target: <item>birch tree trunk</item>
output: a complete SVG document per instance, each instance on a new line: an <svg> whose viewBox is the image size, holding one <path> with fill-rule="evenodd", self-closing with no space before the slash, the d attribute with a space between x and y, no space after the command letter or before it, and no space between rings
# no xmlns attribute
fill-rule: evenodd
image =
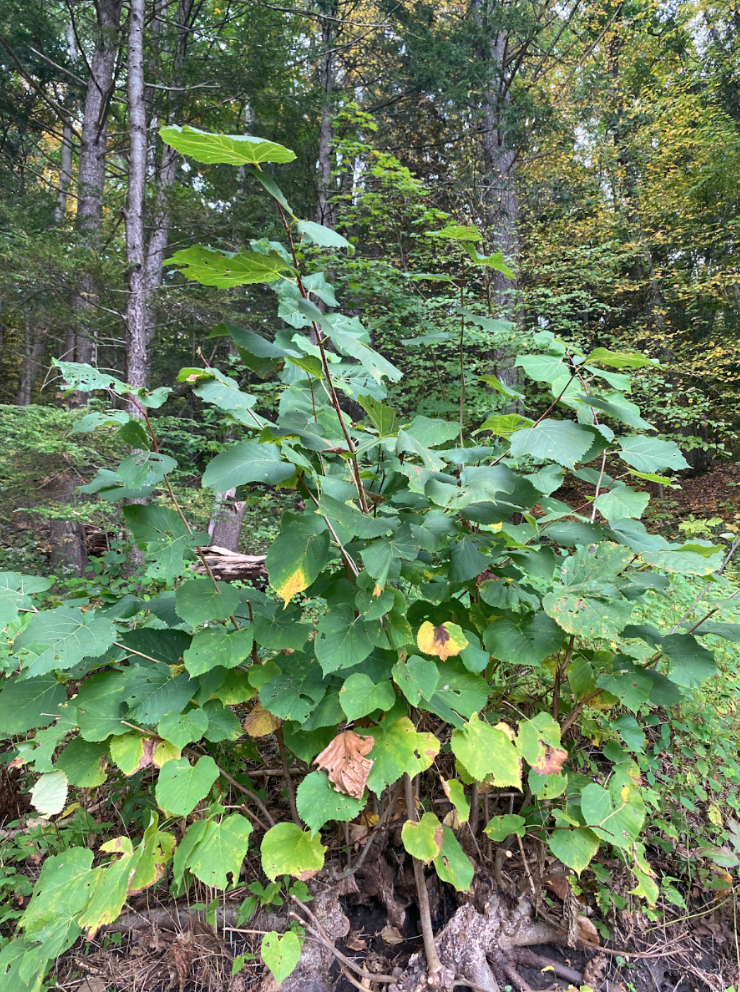
<svg viewBox="0 0 740 992"><path fill-rule="evenodd" d="M246 508L246 501L234 501L236 490L232 488L225 492L216 494L215 505L208 526L208 531L211 546L218 546L227 550L237 552Z"/></svg>
<svg viewBox="0 0 740 992"><path fill-rule="evenodd" d="M144 222L147 152L147 120L144 81L144 34L145 0L130 0L128 40L128 100L130 140L126 218L126 240L128 275L128 293L125 318L126 328L126 358L127 380L134 387L146 386L147 378L147 349L146 345L147 287L145 261L145 227Z"/></svg>
<svg viewBox="0 0 740 992"><path fill-rule="evenodd" d="M333 229L336 225L336 206L333 202L332 152L331 145L333 134L332 120L334 111L332 97L334 86L334 74L336 21L329 18L335 18L337 14L337 4L333 2L327 12L329 16L322 18L321 39L323 52L319 72L319 82L322 93L322 100L319 137L317 222Z"/></svg>
<svg viewBox="0 0 740 992"><path fill-rule="evenodd" d="M33 393L33 387L41 367L41 358L45 347L47 332L44 330L36 331L27 317L24 326L24 353L22 361L16 400L17 405L22 406L30 405Z"/></svg>
<svg viewBox="0 0 740 992"><path fill-rule="evenodd" d="M98 25L96 44L90 62L90 77L87 88L79 156L78 178L77 225L80 242L93 253L100 247L105 170L108 110L114 86L114 72L119 42L118 31L120 23L122 0L97 0L96 6ZM68 360L95 363L97 356L97 346L93 319L98 298L98 289L94 275L90 271L81 275L79 288L73 295L72 304L80 319L75 334L74 355L68 345L65 349ZM81 394L83 403L88 394Z"/></svg>

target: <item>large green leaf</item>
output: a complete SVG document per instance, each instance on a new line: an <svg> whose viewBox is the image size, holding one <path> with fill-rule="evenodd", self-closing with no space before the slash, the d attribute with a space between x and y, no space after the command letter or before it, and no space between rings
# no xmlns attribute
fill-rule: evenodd
<svg viewBox="0 0 740 992"><path fill-rule="evenodd" d="M418 441L426 448L431 448L444 443L459 436L460 430L460 423L452 423L419 415L404 429L406 433Z"/></svg>
<svg viewBox="0 0 740 992"><path fill-rule="evenodd" d="M675 442L662 440L644 435L633 435L620 439L620 458L639 472L654 473L667 469L676 471L690 467Z"/></svg>
<svg viewBox="0 0 740 992"><path fill-rule="evenodd" d="M561 593L551 592L543 598L543 608L549 616L556 620L560 627L569 633L585 637L605 638L611 640L615 639L628 622L633 608L633 604L623 600L612 599L608 600L596 599L573 593Z"/></svg>
<svg viewBox="0 0 740 992"><path fill-rule="evenodd" d="M305 514L297 516L287 513L283 517L280 533L269 549L265 562L271 586L286 604L297 594L310 586L326 565L329 545L329 533L322 518L315 514Z"/></svg>
<svg viewBox="0 0 740 992"><path fill-rule="evenodd" d="M597 835L618 847L630 850L638 837L645 818L644 803L639 792L630 781L626 773L617 771L610 781L608 790L595 783L591 783L584 788L581 797L581 810L586 823Z"/></svg>
<svg viewBox="0 0 740 992"><path fill-rule="evenodd" d="M491 726L478 718L476 712L462 729L453 730L451 743L452 751L472 776L477 780L481 780L492 773L496 787L512 786L519 788L521 784L521 761L520 756L510 737L504 730Z"/></svg>
<svg viewBox="0 0 740 992"><path fill-rule="evenodd" d="M707 679L717 674L717 668L714 654L698 642L691 634L675 634L666 635L661 642L662 652L668 660L668 676L671 681L682 687L695 688Z"/></svg>
<svg viewBox="0 0 740 992"><path fill-rule="evenodd" d="M76 920L90 900L97 873L91 870L93 851L80 847L73 847L60 854L46 857L34 889L33 897L21 920L21 926L26 938L43 944L44 954L52 959L67 950L81 933Z"/></svg>
<svg viewBox="0 0 740 992"><path fill-rule="evenodd" d="M379 795L385 786L397 781L405 772L413 776L430 767L440 749L440 743L431 733L420 733L416 731L412 722L405 716L386 726L371 729L374 740L374 747L367 757L374 762L367 783L369 789Z"/></svg>
<svg viewBox="0 0 740 992"><path fill-rule="evenodd" d="M507 614L495 618L483 633L483 641L490 654L502 661L513 664L526 665L538 665L547 657L559 649L562 635L555 621L540 611L535 613Z"/></svg>
<svg viewBox="0 0 740 992"><path fill-rule="evenodd" d="M63 605L53 609L35 613L27 625L16 638L14 644L15 652L27 647L37 656L25 667L26 677L37 677L56 669L70 669L87 657L99 657L111 646L116 636L115 629L111 620L92 611L83 612L80 608Z"/></svg>
<svg viewBox="0 0 740 992"><path fill-rule="evenodd" d="M487 569L490 563L488 558L480 552L471 538L466 536L452 546L450 559L449 580L453 582L465 582L474 578Z"/></svg>
<svg viewBox="0 0 740 992"><path fill-rule="evenodd" d="M0 739L22 734L31 729L45 727L54 720L57 709L66 699L66 691L52 674L37 678L20 681L16 679L7 682L0 693Z"/></svg>
<svg viewBox="0 0 740 992"><path fill-rule="evenodd" d="M273 443L262 443L252 440L232 445L208 463L202 481L203 486L220 492L252 482L259 482L274 487L292 476L296 467L283 459L279 447Z"/></svg>
<svg viewBox="0 0 740 992"><path fill-rule="evenodd" d="M223 252L201 245L195 245L177 252L164 264L180 266L179 271L189 280L198 282L206 286L214 286L223 289L242 285L274 282L280 279L282 275L293 272L292 268L279 253L273 251L266 255L250 251L238 253Z"/></svg>
<svg viewBox="0 0 740 992"><path fill-rule="evenodd" d="M296 794L296 802L299 815L315 835L329 821L345 822L355 819L363 808L363 800L359 800L331 788L326 771L315 771L306 776L298 787Z"/></svg>
<svg viewBox="0 0 740 992"><path fill-rule="evenodd" d="M644 562L664 571L687 575L695 575L708 576L715 572L722 565L723 555L720 551L713 556L708 558L693 551L678 549L674 550L653 550L641 552L641 557Z"/></svg>
<svg viewBox="0 0 740 992"><path fill-rule="evenodd" d="M121 736L129 731L121 722L126 716L127 707L124 702L125 676L118 672L104 672L95 674L85 681L74 701L77 711L77 718L82 738L88 741L105 741L110 735Z"/></svg>
<svg viewBox="0 0 740 992"><path fill-rule="evenodd" d="M597 347L584 359L584 365L586 362L596 365L603 365L610 368L628 368L637 369L650 366L654 364L651 360L640 354L630 352L620 353L614 352L602 347Z"/></svg>
<svg viewBox="0 0 740 992"><path fill-rule="evenodd" d="M220 822L209 820L199 841L187 860L187 866L195 877L206 885L219 889L226 889L228 884L227 876L231 873L233 885L237 884L242 864L247 853L249 838L253 829L248 820L239 814L235 813L223 818Z"/></svg>
<svg viewBox="0 0 740 992"><path fill-rule="evenodd" d="M218 582L216 587L210 578L198 578L182 582L176 592L176 610L180 617L194 627L212 620L227 620L239 606L240 592L229 583Z"/></svg>
<svg viewBox="0 0 740 992"><path fill-rule="evenodd" d="M417 655L412 655L404 661L399 661L393 668L393 678L411 704L417 706L423 698L427 700L431 699L438 686L440 678L440 672L436 663L428 659L424 659Z"/></svg>
<svg viewBox="0 0 740 992"><path fill-rule="evenodd" d="M261 605L255 613L253 622L250 627L258 644L272 650L290 650L299 651L304 647L312 626L299 622L302 615L301 610L297 604L291 603L282 609L272 601Z"/></svg>
<svg viewBox="0 0 740 992"><path fill-rule="evenodd" d="M348 720L354 721L379 709L385 711L390 710L395 703L396 697L392 683L386 680L375 684L365 673L354 673L347 678L340 692L340 702Z"/></svg>
<svg viewBox="0 0 740 992"><path fill-rule="evenodd" d="M451 884L458 891L469 891L474 877L474 869L470 860L463 850L453 831L448 826L443 826L442 850L434 859L434 864L438 877L444 882Z"/></svg>
<svg viewBox="0 0 740 992"><path fill-rule="evenodd" d="M44 591L51 586L52 580L39 576L31 576L9 571L0 572L0 631L16 617L20 608L29 609L33 603L30 598L32 594Z"/></svg>
<svg viewBox="0 0 740 992"><path fill-rule="evenodd" d="M160 771L155 790L157 803L170 814L184 817L190 814L195 808L209 793L219 774L216 764L210 756L203 756L192 766L187 758L174 759L165 763Z"/></svg>
<svg viewBox="0 0 740 992"><path fill-rule="evenodd" d="M544 355L518 355L515 362L516 366L521 367L530 378L537 381L552 382L562 377L570 378L570 372L567 366L562 362L562 356Z"/></svg>
<svg viewBox="0 0 740 992"><path fill-rule="evenodd" d="M609 491L600 494L595 501L595 506L604 517L609 521L627 518L640 518L644 512L650 499L649 493L639 492L625 485L614 485Z"/></svg>
<svg viewBox="0 0 740 992"><path fill-rule="evenodd" d="M158 732L162 737L173 744L180 750L193 741L198 741L202 738L208 727L208 717L202 708L194 708L184 713L175 712L167 714L158 722Z"/></svg>
<svg viewBox="0 0 740 992"><path fill-rule="evenodd" d="M568 468L573 468L591 448L594 438L593 433L569 421L544 420L536 427L516 431L511 437L511 455L516 458L528 455L536 459L553 461Z"/></svg>
<svg viewBox="0 0 740 992"><path fill-rule="evenodd" d="M146 558L151 562L147 572L150 577L170 581L182 573L184 566L183 560L185 555L198 545L206 546L210 542L206 533L190 533L185 523L177 513L168 507L148 505L128 505L123 508L124 517L137 545L144 550Z"/></svg>
<svg viewBox="0 0 740 992"><path fill-rule="evenodd" d="M256 397L246 394L240 390L237 381L221 373L215 369L208 369L209 377L202 381L204 377L199 374L199 385L194 388L193 392L207 403L211 403L222 411L228 413L241 423L251 427L257 427L263 423L262 419L251 412L257 401Z"/></svg>
<svg viewBox="0 0 740 992"><path fill-rule="evenodd" d="M220 163L232 165L241 165L258 164L266 162L287 163L295 159L295 153L280 144L261 138L245 135L228 135L205 132L187 125L182 127L172 125L160 128L159 134L163 141L199 162L207 164Z"/></svg>
<svg viewBox="0 0 740 992"><path fill-rule="evenodd" d="M432 861L442 851L443 837L442 825L434 813L426 812L418 822L407 818L402 829L402 840L404 848L413 857L420 861L427 863Z"/></svg>
<svg viewBox="0 0 740 992"><path fill-rule="evenodd" d="M191 636L183 630L163 629L157 629L149 627L144 627L122 633L119 640L127 648L155 661L163 662L168 665L177 665L182 662L184 653L192 642ZM175 623L179 619L173 612Z"/></svg>
<svg viewBox="0 0 740 992"><path fill-rule="evenodd" d="M249 656L253 641L253 635L251 629L230 630L219 623L196 633L189 648L184 652L183 659L186 667L191 676L198 676L210 671L217 667L231 669L244 662Z"/></svg>
<svg viewBox="0 0 740 992"><path fill-rule="evenodd" d="M261 858L263 870L268 878L273 881L280 875L287 874L299 877L305 872L315 873L323 867L325 849L321 844L321 839L318 834L305 832L294 823L281 822L268 830L261 843Z"/></svg>
<svg viewBox="0 0 740 992"><path fill-rule="evenodd" d="M319 621L315 643L315 652L325 674L345 668L350 668L362 662L372 651L373 645L365 630L364 619L362 615L355 617L350 607L326 613Z"/></svg>
<svg viewBox="0 0 740 992"><path fill-rule="evenodd" d="M284 720L292 720L302 724L324 697L326 690L326 685L322 671L316 662L305 657L292 656L288 670L271 679L261 686L259 694L263 708Z"/></svg>
<svg viewBox="0 0 740 992"><path fill-rule="evenodd" d="M350 250L350 253L354 253L354 248L346 238L336 231L321 224L311 221L301 220L295 225L298 232L308 241L321 247L334 248L346 248Z"/></svg>
<svg viewBox="0 0 740 992"><path fill-rule="evenodd" d="M332 522L337 523L347 532L351 535L363 539L370 539L384 535L390 534L399 523L398 518L385 516L375 517L362 513L355 507L347 503L340 502L326 494L322 494L319 505L319 511L328 517Z"/></svg>
<svg viewBox="0 0 740 992"><path fill-rule="evenodd" d="M277 986L280 987L285 979L292 973L300 960L301 952L301 942L297 934L291 929L280 935L275 930L264 934L261 944L261 955L264 963L271 973Z"/></svg>
<svg viewBox="0 0 740 992"><path fill-rule="evenodd" d="M586 828L576 828L574 829L556 829L549 838L548 845L552 853L565 865L580 874L588 865L599 849L599 838L594 832Z"/></svg>
<svg viewBox="0 0 740 992"><path fill-rule="evenodd" d="M103 784L106 779L106 771L108 756L108 746L106 742L89 742L78 736L62 750L55 763L55 769L64 772L70 784L81 788L94 788Z"/></svg>

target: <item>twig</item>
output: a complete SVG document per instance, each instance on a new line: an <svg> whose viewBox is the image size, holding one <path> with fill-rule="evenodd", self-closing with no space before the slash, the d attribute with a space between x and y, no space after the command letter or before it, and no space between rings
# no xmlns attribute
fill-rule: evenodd
<svg viewBox="0 0 740 992"><path fill-rule="evenodd" d="M425 881L423 864L416 858L412 857L420 915L420 919L427 963L427 968L430 978L438 973L442 967L434 942L434 935L432 926L428 892ZM404 773L404 785L408 820L418 822L414 801L414 793L412 779L408 773Z"/></svg>
<svg viewBox="0 0 740 992"><path fill-rule="evenodd" d="M370 980L393 983L398 979L389 975L375 974L370 972L358 965L339 951L325 932L319 920L311 910L294 895L290 898L298 905L315 926L316 930L311 927L296 913L291 914L303 924L318 939L343 963L362 977Z"/></svg>
<svg viewBox="0 0 740 992"><path fill-rule="evenodd" d="M287 753L284 742L282 728L278 727L275 731L275 736L277 741L281 762L284 780L286 784L286 790L292 818L294 823L301 827L302 825L297 810L295 793L288 764Z"/></svg>

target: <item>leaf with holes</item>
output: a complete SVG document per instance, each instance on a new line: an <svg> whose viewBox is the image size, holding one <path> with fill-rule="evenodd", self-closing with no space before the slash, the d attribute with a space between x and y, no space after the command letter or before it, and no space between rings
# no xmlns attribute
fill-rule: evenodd
<svg viewBox="0 0 740 992"><path fill-rule="evenodd" d="M264 963L271 973L277 986L280 987L284 980L294 971L300 959L301 951L301 943L297 934L289 930L281 935L274 931L268 933L263 936L261 946L261 955Z"/></svg>
<svg viewBox="0 0 740 992"><path fill-rule="evenodd" d="M453 753L476 780L482 780L492 773L496 787L512 786L519 788L521 784L521 759L505 724L493 727L482 721L475 712L468 723L461 729L453 730L451 745Z"/></svg>
<svg viewBox="0 0 740 992"><path fill-rule="evenodd" d="M445 661L448 657L458 655L469 643L463 632L459 626L448 621L436 626L429 621L425 621L421 626L417 634L417 646L423 653L434 655Z"/></svg>
<svg viewBox="0 0 740 992"><path fill-rule="evenodd" d="M280 875L288 874L305 881L314 875L323 867L325 850L318 834L307 833L294 823L281 822L269 829L262 840L261 851L261 858L263 870L268 878L273 881Z"/></svg>
<svg viewBox="0 0 740 992"><path fill-rule="evenodd" d="M423 814L420 821L416 822L410 819L405 820L401 836L404 847L408 853L418 860L427 863L431 861L441 853L443 841L443 830L442 825L435 814L427 812Z"/></svg>

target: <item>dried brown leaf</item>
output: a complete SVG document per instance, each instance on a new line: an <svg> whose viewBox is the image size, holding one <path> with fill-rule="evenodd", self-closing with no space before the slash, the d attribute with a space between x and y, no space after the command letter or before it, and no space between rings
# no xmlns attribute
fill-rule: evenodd
<svg viewBox="0 0 740 992"><path fill-rule="evenodd" d="M327 771L329 780L336 786L339 791L358 799L362 797L373 762L365 757L374 747L374 738L370 736L362 737L352 731L343 731L314 759L314 764Z"/></svg>

